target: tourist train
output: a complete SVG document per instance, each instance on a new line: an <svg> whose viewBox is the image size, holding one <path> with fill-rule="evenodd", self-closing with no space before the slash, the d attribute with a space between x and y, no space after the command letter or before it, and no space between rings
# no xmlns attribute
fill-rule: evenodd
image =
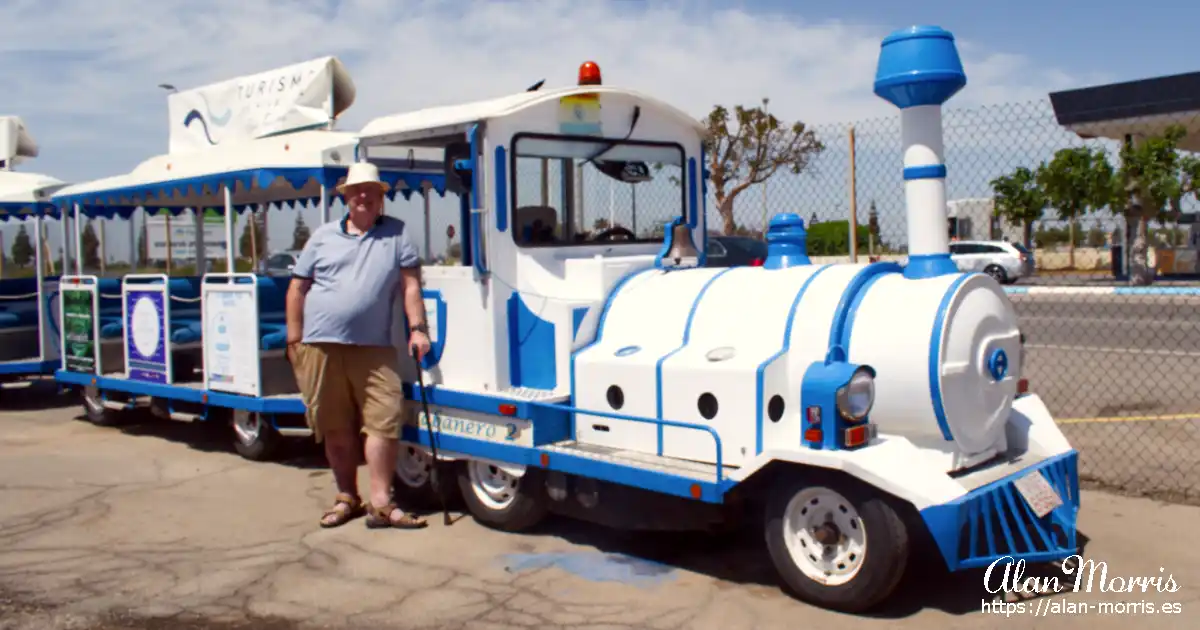
<svg viewBox="0 0 1200 630"><path fill-rule="evenodd" d="M903 162L896 165L907 203L907 262L817 264L807 257L804 223L797 214L777 213L766 230L768 255L761 265L720 268L708 265L706 128L687 112L643 94L603 84L597 64L584 63L574 87L536 87L504 97L379 117L352 134L285 119L246 122L241 138L200 104L204 89L171 95L173 150L117 177L60 187L35 211L76 225L89 217L128 218L138 211L214 210L225 220L226 270L187 278L158 274L102 278L81 273L37 278L58 294L55 323L57 382L82 391L87 417L111 425L132 408L148 407L161 417L226 424L239 453L251 459L269 458L281 437L309 435L294 378L283 354L286 278L235 272L234 216L249 209L313 204L328 221L335 188L354 161L373 161L400 196L439 194L457 197L461 255L456 264L427 265L422 270L432 349L418 364L408 353L400 307L393 336L403 363L410 417L404 429L394 491L404 507L435 507L459 498L477 521L501 530L526 530L552 512L630 529L714 528L750 520L760 526L783 586L800 599L843 611L864 611L889 598L919 543L929 542L951 571L984 567L1002 558L1048 563L1077 553L1078 456L1023 375L1024 342L1013 305L993 277L958 271L948 254L941 106L967 84L952 35L938 27L897 30L882 43L873 91L900 110ZM656 222L587 221L579 175L651 190L672 215ZM284 69L299 102L329 102L334 117L352 102L354 87L337 59L325 58L308 70ZM41 299L29 311L49 312Z"/></svg>

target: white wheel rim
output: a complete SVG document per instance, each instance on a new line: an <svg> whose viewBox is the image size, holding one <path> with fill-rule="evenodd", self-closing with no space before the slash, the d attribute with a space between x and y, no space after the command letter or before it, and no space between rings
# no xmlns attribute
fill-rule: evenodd
<svg viewBox="0 0 1200 630"><path fill-rule="evenodd" d="M496 466L483 462L473 460L468 465L468 472L472 488L477 498L487 507L494 510L502 510L509 506L516 499L519 479L510 475Z"/></svg>
<svg viewBox="0 0 1200 630"><path fill-rule="evenodd" d="M786 545L793 562L807 577L820 584L837 587L853 580L862 567L866 550L866 535L863 522L854 507L845 497L827 488L816 487L803 489L793 497L787 506L783 526Z"/></svg>
<svg viewBox="0 0 1200 630"><path fill-rule="evenodd" d="M259 439L261 432L261 420L258 413L244 412L235 412L235 416L233 426L238 439L244 444L251 444L255 442Z"/></svg>
<svg viewBox="0 0 1200 630"><path fill-rule="evenodd" d="M397 460L396 472L399 479L407 486L415 489L424 487L428 483L432 468L432 457L424 451L412 446L401 445Z"/></svg>

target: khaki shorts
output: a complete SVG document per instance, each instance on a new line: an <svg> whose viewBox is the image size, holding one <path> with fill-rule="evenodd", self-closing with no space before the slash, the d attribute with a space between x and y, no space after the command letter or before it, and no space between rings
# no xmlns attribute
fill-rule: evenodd
<svg viewBox="0 0 1200 630"><path fill-rule="evenodd" d="M295 345L295 375L306 409L307 422L317 442L321 442L324 434L343 432L353 434L363 433L380 438L395 439L399 437L403 418L404 400L399 370L397 350L393 348L320 343L302 344Z"/></svg>

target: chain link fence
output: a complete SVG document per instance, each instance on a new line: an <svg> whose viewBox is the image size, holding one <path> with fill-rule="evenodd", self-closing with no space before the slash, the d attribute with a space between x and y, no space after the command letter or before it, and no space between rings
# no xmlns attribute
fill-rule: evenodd
<svg viewBox="0 0 1200 630"><path fill-rule="evenodd" d="M1193 223L1198 204L1191 192L1186 138L1180 145L1179 161L1159 160L1179 185L1144 225L1148 267L1157 276L1151 285L1129 294L1130 253L1139 223L1111 210L1124 199L1117 195L1107 206L1074 217L1049 203L1028 226L995 215L998 178L1012 177L1023 166L1034 176L1025 189L1042 193L1068 178L1054 157L1083 154L1063 149L1089 148L1106 158L1117 181L1124 133L1154 136L1165 132L1163 124L1126 128L1095 126L1087 140L1059 125L1048 100L967 109L947 109L944 114L945 162L947 166L948 233L960 267L983 271L999 265L1028 339L1026 369L1032 390L1041 395L1081 456L1081 476L1108 488L1192 502L1200 501L1200 284L1197 266L1200 227ZM850 221L857 220L857 258L904 259L906 226L899 116L815 128L826 148L800 176L778 176L738 197L734 215L738 230L761 234L763 216L785 211L799 213L810 226L809 253L822 261L849 261ZM1031 277L1021 277L1001 260L995 240L1028 246L1036 269ZM1169 122L1195 129L1200 121L1181 118ZM1075 187L1087 178L1073 177ZM1150 199L1143 209L1161 202Z"/></svg>

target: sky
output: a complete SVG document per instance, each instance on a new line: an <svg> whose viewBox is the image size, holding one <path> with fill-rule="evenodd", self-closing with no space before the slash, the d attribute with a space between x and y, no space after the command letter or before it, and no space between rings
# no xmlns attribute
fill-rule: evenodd
<svg viewBox="0 0 1200 630"><path fill-rule="evenodd" d="M186 89L326 55L338 56L356 83L357 99L337 127L352 132L374 117L429 106L488 98L521 90L541 78L550 86L573 84L579 62L592 59L601 66L606 83L650 93L701 118L715 104L754 104L769 95L771 112L785 119L827 124L894 116L896 110L871 93L880 40L894 30L916 23L937 24L955 33L969 83L950 105L963 108L1044 99L1050 91L1190 71L1187 37L1164 36L1162 16L1169 12L1173 24L1197 24L1200 5L1152 0L1136 3L1092 2L1085 11L1069 8L1077 3L1020 0L992 3L934 0L899 3L877 0L846 3L770 0L413 1L387 0L209 0L202 4L172 0L4 0L0 8L0 114L20 115L41 147L41 156L17 168L77 182L120 174L167 149L166 92L156 86L164 82ZM270 214L270 249L285 249L290 243L294 209ZM107 230L110 257L128 259L128 227L113 225ZM388 212L419 222L420 203L398 201ZM448 199L434 207L436 234L455 213ZM17 228L2 223L7 246ZM311 209L305 217L311 226L319 218Z"/></svg>

